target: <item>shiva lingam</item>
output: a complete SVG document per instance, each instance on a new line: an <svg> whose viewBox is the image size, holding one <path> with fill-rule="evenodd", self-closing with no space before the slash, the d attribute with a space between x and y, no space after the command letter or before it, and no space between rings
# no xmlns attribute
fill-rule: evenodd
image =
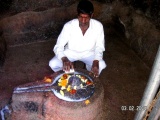
<svg viewBox="0 0 160 120"><path fill-rule="evenodd" d="M82 69L76 69L67 73L61 70L61 71L56 72L49 76L44 77L44 80L36 81L38 82L33 82L17 86L13 91L12 100L10 107L12 111L9 117L13 120L45 120L76 120L74 119L81 120L101 120L103 116L103 108L104 104L103 100L104 96L104 90L102 84L102 82L97 78L93 77L93 73L92 75L89 71Z"/></svg>
<svg viewBox="0 0 160 120"><path fill-rule="evenodd" d="M58 98L66 101L75 102L83 101L87 99L93 95L95 88L94 81L93 83L94 76L93 78L91 74L86 74L85 72L78 70L70 70L70 72L66 72L62 71L58 72L57 76L55 77L46 77L45 80L46 81L50 82L45 84L43 83L38 83L37 85L27 84L24 86L19 86L15 88L13 93L17 93L32 92L43 92L52 91L57 98L58 96Z"/></svg>

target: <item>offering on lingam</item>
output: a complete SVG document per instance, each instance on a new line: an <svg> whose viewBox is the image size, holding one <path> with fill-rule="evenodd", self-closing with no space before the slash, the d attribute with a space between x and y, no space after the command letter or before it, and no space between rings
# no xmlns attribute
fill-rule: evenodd
<svg viewBox="0 0 160 120"><path fill-rule="evenodd" d="M79 71L75 71L67 73L63 71L60 71L56 76L52 77L45 77L44 79L44 83L38 84L39 85L35 85L17 86L19 87L15 88L14 93L31 92L40 92L51 91L55 94L54 95L63 100L68 101L77 102L85 100L92 96L94 92L95 86L93 81L93 77L91 75L84 73L86 72Z"/></svg>
<svg viewBox="0 0 160 120"><path fill-rule="evenodd" d="M74 100L76 101L80 101L84 100L92 95L94 91L94 85L92 80L90 79L92 78L87 77L87 76L80 73L68 74L65 73L61 75L55 83L56 86L58 86L55 92L54 93L61 98L65 98L65 100L70 101Z"/></svg>
<svg viewBox="0 0 160 120"><path fill-rule="evenodd" d="M75 69L75 71L71 72L65 72L62 70L46 76L41 80L39 80L35 82L28 83L21 85L18 86L14 89L12 97L11 109L12 109L11 115L11 119L16 120L22 120L20 119L29 120L35 118L39 119L70 120L75 120L73 119L82 120L87 120L100 119L98 118L102 116L98 114L103 112L103 106L104 90L102 84L102 83L99 79L94 77L95 76L89 73L91 72L86 70L80 69Z"/></svg>

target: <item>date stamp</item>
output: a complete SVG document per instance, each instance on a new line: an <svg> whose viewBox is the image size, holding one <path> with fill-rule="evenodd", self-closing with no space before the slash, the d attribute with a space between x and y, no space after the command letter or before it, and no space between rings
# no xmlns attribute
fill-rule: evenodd
<svg viewBox="0 0 160 120"><path fill-rule="evenodd" d="M147 106L129 106L123 105L125 106L121 106L121 110L124 111L145 111L147 108Z"/></svg>

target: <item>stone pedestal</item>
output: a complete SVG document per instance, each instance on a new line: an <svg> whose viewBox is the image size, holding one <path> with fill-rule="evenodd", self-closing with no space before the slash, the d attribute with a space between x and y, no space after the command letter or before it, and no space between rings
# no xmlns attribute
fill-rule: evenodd
<svg viewBox="0 0 160 120"><path fill-rule="evenodd" d="M20 93L14 93L12 97L12 101L11 106L12 110L11 119L14 120L102 120L103 106L104 90L101 83L100 82L101 81L97 79L95 82L95 91L93 95L87 100L90 103L86 104L86 101L76 102L70 102L62 100L56 97L53 93L54 92L40 92Z"/></svg>

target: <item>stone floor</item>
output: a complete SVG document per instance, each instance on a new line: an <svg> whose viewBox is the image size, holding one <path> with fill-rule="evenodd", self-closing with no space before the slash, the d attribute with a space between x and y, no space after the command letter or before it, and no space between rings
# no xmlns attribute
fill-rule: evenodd
<svg viewBox="0 0 160 120"><path fill-rule="evenodd" d="M129 110L125 111L121 110L121 106L134 106L134 107L138 106L143 94L148 78L150 74L150 69L138 57L131 49L122 42L121 41L122 38L112 35L107 37L106 46L106 50L104 54L104 58L108 66L102 73L100 79L103 83L105 90L105 104L104 102L105 108L104 110L105 114L105 120L133 120L136 111ZM13 89L18 85L36 81L41 80L46 76L52 74L52 70L48 67L48 61L55 55L52 51L53 47L55 43L56 39L52 39L44 42L41 42L24 45L14 46L8 46L7 56L6 57L6 61L3 67L0 72L0 108L4 107L10 101L12 94Z"/></svg>

